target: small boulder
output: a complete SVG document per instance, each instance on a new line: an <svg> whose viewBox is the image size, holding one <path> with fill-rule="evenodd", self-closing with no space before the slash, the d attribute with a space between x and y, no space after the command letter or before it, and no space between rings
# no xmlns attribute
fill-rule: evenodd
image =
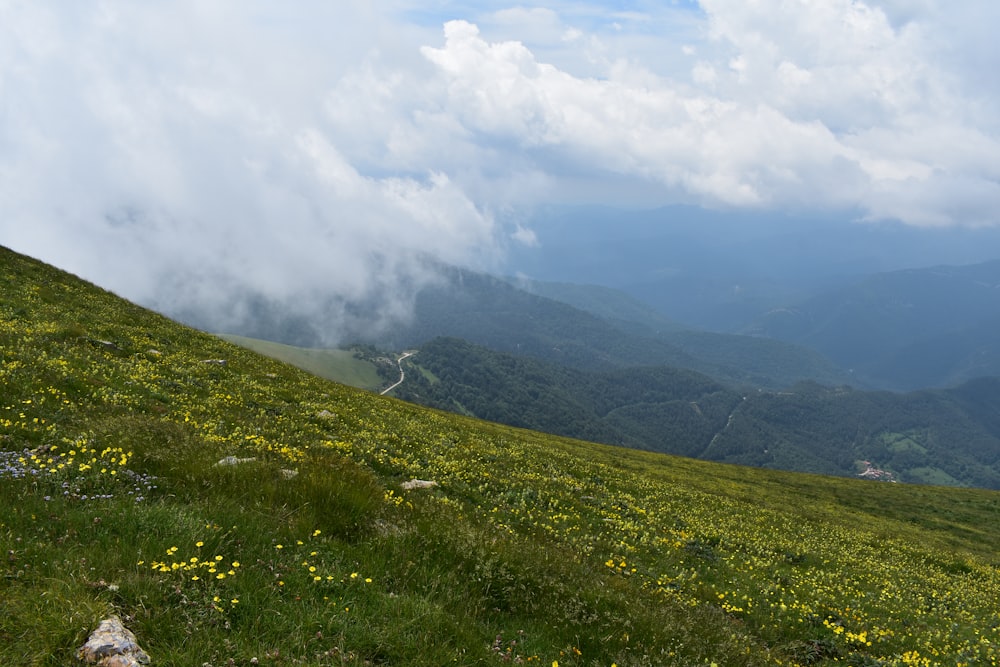
<svg viewBox="0 0 1000 667"><path fill-rule="evenodd" d="M426 480L412 479L409 481L403 482L401 485L402 489L407 490L432 488L438 486L437 481Z"/></svg>
<svg viewBox="0 0 1000 667"><path fill-rule="evenodd" d="M92 339L87 339L95 346L104 349L108 351L115 352L121 351L121 348L117 344L112 341L90 338Z"/></svg>
<svg viewBox="0 0 1000 667"><path fill-rule="evenodd" d="M89 664L93 664L99 667L137 667L141 665L147 665L151 662L148 654L138 644L135 635L123 625L122 621L116 616L112 616L100 622L97 629L92 632L85 644L78 649L77 655L79 659Z"/></svg>
<svg viewBox="0 0 1000 667"><path fill-rule="evenodd" d="M240 458L235 456L230 455L219 460L215 465L216 467L225 466L232 466L256 461L255 457Z"/></svg>

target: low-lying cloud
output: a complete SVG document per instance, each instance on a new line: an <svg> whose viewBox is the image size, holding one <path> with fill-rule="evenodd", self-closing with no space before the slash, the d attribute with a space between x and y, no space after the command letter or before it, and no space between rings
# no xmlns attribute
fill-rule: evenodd
<svg viewBox="0 0 1000 667"><path fill-rule="evenodd" d="M219 329L237 325L264 302L316 323L327 342L337 342L347 329L388 327L408 312L414 292L435 278L434 263L496 268L508 244L536 244L526 212L543 203L665 204L683 201L718 207L860 212L862 217L920 225L995 225L1000 204L1000 86L982 68L1000 57L990 30L1000 11L980 3L819 1L750 3L728 0L625 6L613 14L592 2L558 2L543 9L495 3L444 3L442 14L419 13L402 0L367 3L221 1L61 3L0 1L0 242L77 272L128 297Z"/></svg>

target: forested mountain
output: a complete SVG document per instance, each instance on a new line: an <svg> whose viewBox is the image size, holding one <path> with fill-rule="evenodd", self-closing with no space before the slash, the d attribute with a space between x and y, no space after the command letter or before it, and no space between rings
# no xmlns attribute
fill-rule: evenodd
<svg viewBox="0 0 1000 667"><path fill-rule="evenodd" d="M703 374L663 366L593 371L583 371L524 357L500 353L455 338L438 338L423 346L413 362L424 373L409 373L407 381L393 394L402 398L507 424L608 443L657 450L646 438L635 435L609 415L620 408L637 403L663 404L677 402L689 407L691 401L725 393L722 423L736 394ZM699 452L677 452L695 455ZM693 440L685 435L683 441Z"/></svg>
<svg viewBox="0 0 1000 667"><path fill-rule="evenodd" d="M850 383L852 378L821 355L800 346L752 337L654 329L656 316L633 302L615 311L619 293L602 288L594 290L588 300L581 297L581 289L575 290L577 303L585 299L597 312L617 313L618 318L610 321L590 312L516 288L502 279L454 268L447 273L447 283L418 293L413 321L374 343L381 347L395 349L418 346L438 336L460 338L497 351L527 356L579 369L593 371L634 366L664 365L697 371L730 384L779 388L807 379L829 384ZM622 317L638 317L638 321L627 321Z"/></svg>
<svg viewBox="0 0 1000 667"><path fill-rule="evenodd" d="M500 353L456 339L439 338L426 345L409 361L421 372L411 372L395 394L401 398L502 423L609 443L738 464L839 475L866 475L909 482L1000 487L1000 418L992 407L1000 403L1000 379L982 379L951 390L909 393L869 392L802 383L790 391L737 391L698 373L659 366L595 371L572 369L537 360Z"/></svg>
<svg viewBox="0 0 1000 667"><path fill-rule="evenodd" d="M876 274L852 285L816 296L794 307L772 311L758 321L748 332L804 345L819 351L844 367L852 369L860 379L886 388L909 389L925 386L945 386L979 376L1000 373L1000 338L997 333L1000 322L1000 260L967 266L946 266Z"/></svg>
<svg viewBox="0 0 1000 667"><path fill-rule="evenodd" d="M494 349L557 362L571 367L594 370L641 364L668 364L684 367L699 365L698 361L676 346L625 333L598 317L563 303L525 292L498 278L459 269L448 269L446 283L423 290L417 295L414 318L410 323L399 326L388 336L377 342L382 347L400 349L420 345L438 336L454 336Z"/></svg>

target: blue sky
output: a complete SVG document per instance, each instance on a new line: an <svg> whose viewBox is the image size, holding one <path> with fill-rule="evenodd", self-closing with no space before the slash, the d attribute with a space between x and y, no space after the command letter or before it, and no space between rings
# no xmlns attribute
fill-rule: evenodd
<svg viewBox="0 0 1000 667"><path fill-rule="evenodd" d="M683 203L723 210L790 211L917 226L995 226L1000 203L1000 48L992 32L1000 22L1000 4L969 0L703 0L699 2L419 2L408 0L357 2L250 0L67 3L56 0L0 0L0 243L68 268L134 299L168 308L179 299L220 306L237 286L283 300L333 285L345 299L400 294L387 310L403 312L414 287L432 279L421 258L487 268L501 266L510 243L533 243L532 212L548 204L600 204L640 208Z"/></svg>

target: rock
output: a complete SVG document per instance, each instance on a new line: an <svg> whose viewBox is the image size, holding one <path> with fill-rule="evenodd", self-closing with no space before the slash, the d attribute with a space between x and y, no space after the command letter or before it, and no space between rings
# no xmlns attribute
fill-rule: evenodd
<svg viewBox="0 0 1000 667"><path fill-rule="evenodd" d="M102 667L133 667L150 664L150 659L147 653L139 647L135 635L125 627L117 616L112 616L100 622L97 629L92 632L85 644L78 649L77 656L82 661Z"/></svg>
<svg viewBox="0 0 1000 667"><path fill-rule="evenodd" d="M324 409L317 413L316 417L322 419L329 419L337 417L335 414L326 409Z"/></svg>
<svg viewBox="0 0 1000 667"><path fill-rule="evenodd" d="M240 458L235 456L230 455L223 458L218 461L215 466L230 466L257 461L255 457Z"/></svg>
<svg viewBox="0 0 1000 667"><path fill-rule="evenodd" d="M292 479L299 474L297 470L285 469L280 469L279 473L283 479L288 480Z"/></svg>
<svg viewBox="0 0 1000 667"><path fill-rule="evenodd" d="M224 359L205 359L200 363L225 366L228 362Z"/></svg>
<svg viewBox="0 0 1000 667"><path fill-rule="evenodd" d="M402 489L407 490L432 488L439 485L436 481L413 479L401 484Z"/></svg>

